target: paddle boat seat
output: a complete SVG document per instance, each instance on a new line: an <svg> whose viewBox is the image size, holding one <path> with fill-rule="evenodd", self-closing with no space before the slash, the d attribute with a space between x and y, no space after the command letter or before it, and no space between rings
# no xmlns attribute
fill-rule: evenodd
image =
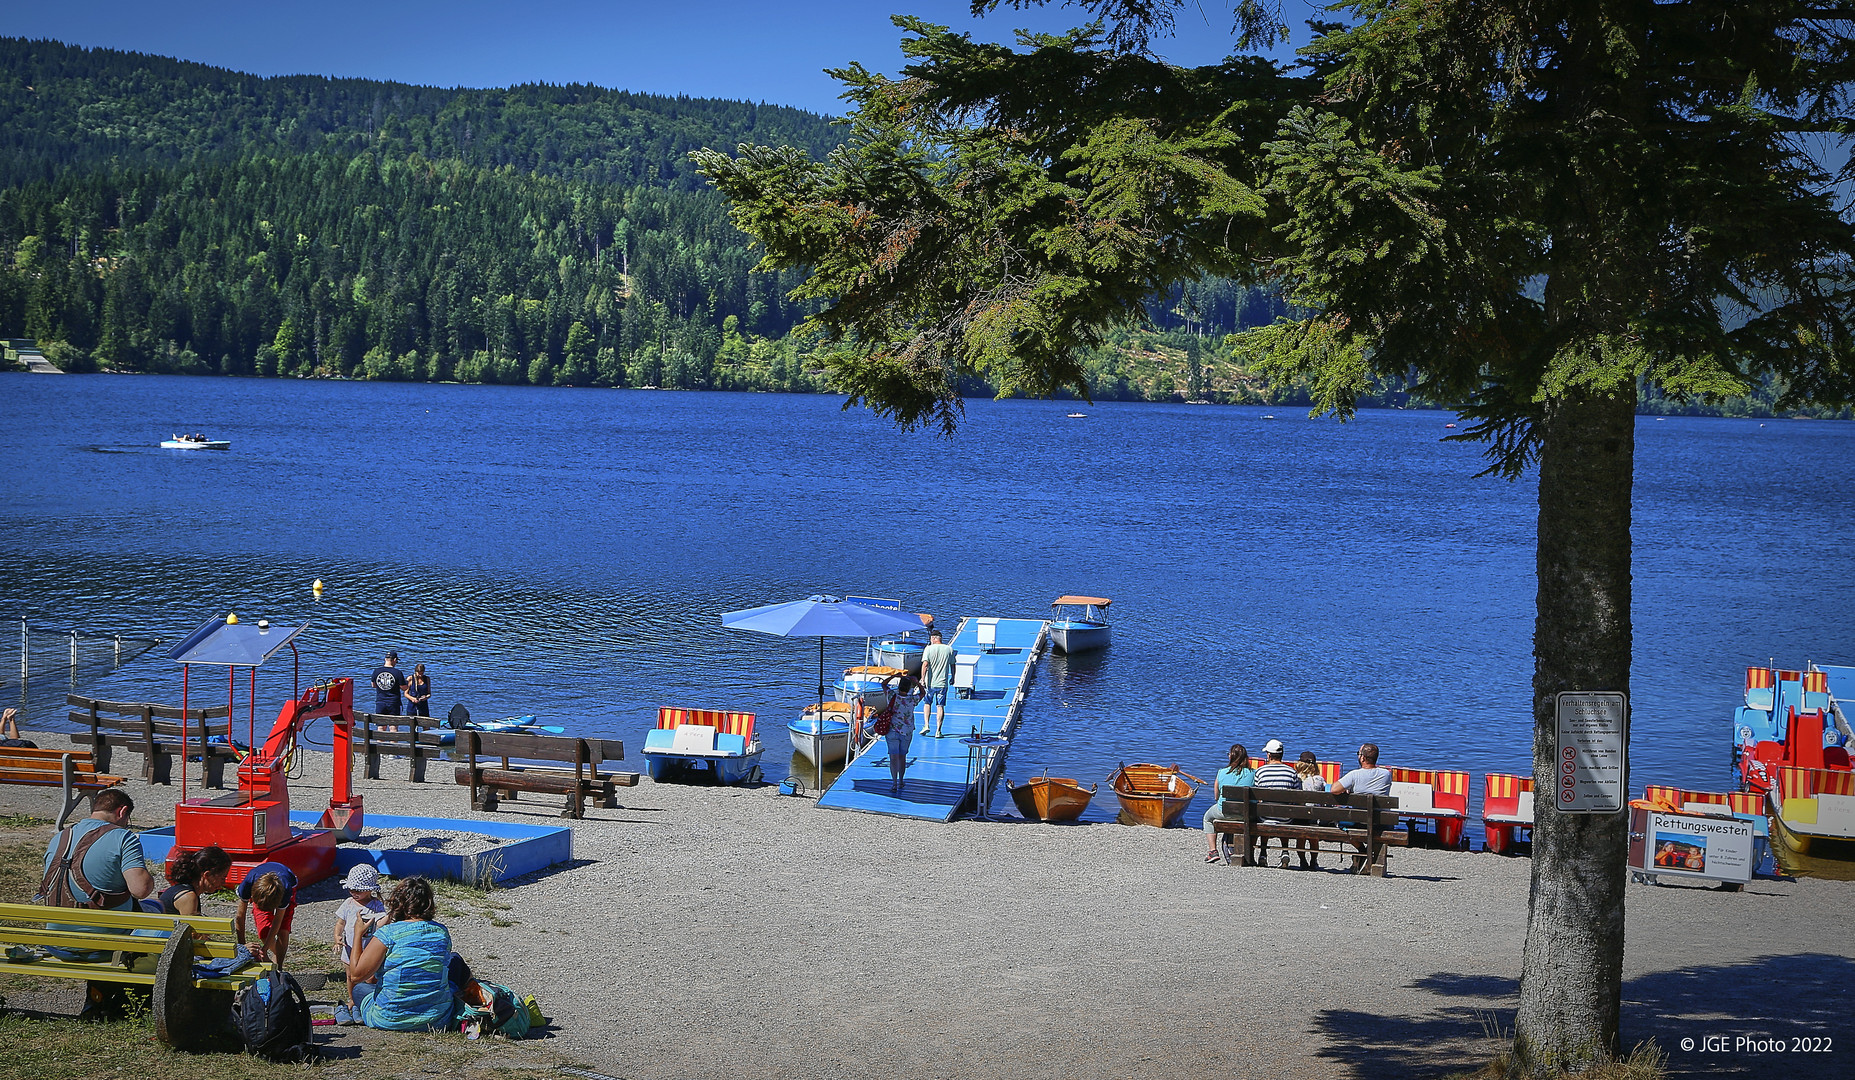
<svg viewBox="0 0 1855 1080"><path fill-rule="evenodd" d="M1534 786L1532 778L1511 774L1490 773L1485 776L1484 799L1482 818L1485 831L1484 850L1497 853L1509 853L1518 840L1521 829L1530 832L1534 824Z"/></svg>
<svg viewBox="0 0 1855 1080"><path fill-rule="evenodd" d="M764 749L754 736L755 714L745 712L682 708L659 708L657 728L647 733L644 749L648 771L653 780L663 780L675 765L694 765L711 771L719 782L729 784L753 779L758 773L758 761Z"/></svg>

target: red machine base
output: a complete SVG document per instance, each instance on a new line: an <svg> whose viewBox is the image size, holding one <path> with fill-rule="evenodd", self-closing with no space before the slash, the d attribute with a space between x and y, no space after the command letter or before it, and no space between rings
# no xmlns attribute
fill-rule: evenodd
<svg viewBox="0 0 1855 1080"><path fill-rule="evenodd" d="M336 833L319 830L294 831L290 840L276 845L261 854L233 854L233 865L225 880L228 887L233 887L241 882L252 868L266 861L278 862L288 866L298 879L299 886L306 886L334 875L336 868ZM169 856L167 867L170 872L182 849L177 844Z"/></svg>

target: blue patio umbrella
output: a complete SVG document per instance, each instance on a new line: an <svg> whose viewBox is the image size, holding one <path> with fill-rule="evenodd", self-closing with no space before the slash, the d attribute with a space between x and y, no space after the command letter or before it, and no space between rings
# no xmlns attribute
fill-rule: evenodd
<svg viewBox="0 0 1855 1080"><path fill-rule="evenodd" d="M722 613L724 627L749 630L786 637L816 636L819 643L819 672L818 695L821 717L824 701L824 637L873 637L919 630L922 624L919 617L911 613L881 609L833 596L815 595L806 599ZM816 785L822 789L822 755L818 754Z"/></svg>

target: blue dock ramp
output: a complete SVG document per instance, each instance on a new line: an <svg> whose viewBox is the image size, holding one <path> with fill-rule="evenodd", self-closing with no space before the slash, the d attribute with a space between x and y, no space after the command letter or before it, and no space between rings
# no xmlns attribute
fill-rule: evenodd
<svg viewBox="0 0 1855 1080"><path fill-rule="evenodd" d="M910 746L903 790L893 791L886 739L875 739L854 760L817 802L819 806L941 821L951 820L971 799L974 786L969 764L969 749L959 738L976 733L1012 737L1019 722L1026 689L1047 641L1047 623L1043 620L966 618L949 643L961 659L974 659L973 690L967 698L950 691L942 738L916 734ZM990 754L987 768L994 774L1003 767L1004 753ZM917 709L915 720L917 733L925 714L925 705ZM988 645L981 644L982 629L994 640Z"/></svg>

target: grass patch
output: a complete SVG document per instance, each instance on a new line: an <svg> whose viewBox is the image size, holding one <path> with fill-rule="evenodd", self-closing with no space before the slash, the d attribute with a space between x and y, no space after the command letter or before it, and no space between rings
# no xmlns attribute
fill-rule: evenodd
<svg viewBox="0 0 1855 1080"><path fill-rule="evenodd" d="M426 1074L475 1080L506 1080L554 1076L552 1055L532 1064L510 1065L507 1053L491 1053L505 1045L478 1046L451 1036L363 1031L358 1037L367 1043L361 1055L332 1058L309 1074L299 1065L275 1064L244 1054L223 1053L204 1056L173 1051L155 1040L152 1022L146 1018L99 1024L60 1019L35 1019L0 1011L0 1046L5 1046L5 1074L43 1080L100 1080L104 1078L172 1075L210 1077L214 1080L300 1080L308 1074L330 1080L375 1080L382 1076ZM326 1029L317 1029L319 1044L327 1041Z"/></svg>
<svg viewBox="0 0 1855 1080"><path fill-rule="evenodd" d="M1646 1040L1621 1058L1606 1058L1578 1072L1553 1071L1549 1075L1566 1080L1668 1080L1667 1055L1656 1042ZM1512 1029L1503 1029L1492 1016L1483 1015L1483 1027L1494 1048L1494 1056L1488 1063L1472 1071L1452 1075L1448 1080L1536 1080L1537 1074L1515 1052Z"/></svg>
<svg viewBox="0 0 1855 1080"><path fill-rule="evenodd" d="M28 814L13 814L0 816L0 828L13 829L35 828L54 824L51 820L38 817Z"/></svg>
<svg viewBox="0 0 1855 1080"><path fill-rule="evenodd" d="M513 910L513 904L501 898L500 891L492 884L473 885L450 880L432 879L431 883L441 916L445 918L478 917L487 919L493 926L502 927L520 925L520 920L510 918L503 914Z"/></svg>

